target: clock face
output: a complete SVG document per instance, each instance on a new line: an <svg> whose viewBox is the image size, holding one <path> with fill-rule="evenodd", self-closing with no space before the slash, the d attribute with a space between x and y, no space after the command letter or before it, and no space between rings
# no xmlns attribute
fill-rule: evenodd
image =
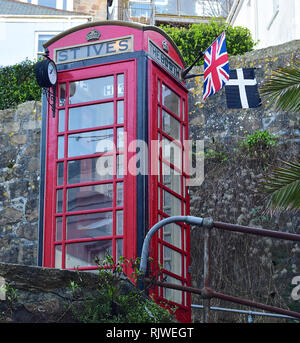
<svg viewBox="0 0 300 343"><path fill-rule="evenodd" d="M51 60L50 63L48 65L48 73L49 81L50 81L52 85L56 84L57 80L57 71L55 65Z"/></svg>

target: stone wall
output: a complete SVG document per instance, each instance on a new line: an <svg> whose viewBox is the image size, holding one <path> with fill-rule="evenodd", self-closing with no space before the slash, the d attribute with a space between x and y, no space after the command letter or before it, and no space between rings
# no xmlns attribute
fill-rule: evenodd
<svg viewBox="0 0 300 343"><path fill-rule="evenodd" d="M17 263L31 265L37 264L38 215L39 193L40 157L40 141L41 107L39 103L33 102L29 102L19 106L15 109L4 110L0 111L0 146L1 150L0 161L0 262Z"/></svg>
<svg viewBox="0 0 300 343"><path fill-rule="evenodd" d="M107 14L107 0L74 0L74 11L78 12L85 13L92 15L94 18L94 20L106 20Z"/></svg>
<svg viewBox="0 0 300 343"><path fill-rule="evenodd" d="M227 109L224 89L202 104L202 77L189 81L190 97L190 139L203 139L205 144L205 177L202 186L190 188L191 200L191 214L200 217L210 217L218 221L300 234L300 212L271 213L266 210L268 199L262 188L261 183L274 167L280 165L280 160L300 161L300 113L276 112L273 107L266 104L256 109ZM299 303L291 299L291 281L293 277L300 274L300 245L272 239L265 239L254 236L237 234L213 229L211 261L212 263L211 284L213 288L220 292L282 307L300 311ZM230 69L245 67L255 67L258 84L260 88L276 69L293 64L300 55L300 41L295 41L283 45L250 52L242 56L230 57ZM203 287L203 235L201 231L194 228L191 235L192 269L193 287ZM257 130L266 130L278 136L278 145L256 152L248 151L240 145L249 134L253 134ZM214 313L215 321L248 321L245 316ZM237 307L231 303L213 301L213 305L224 307ZM197 309L193 314L196 321L202 321L201 313ZM194 297L193 302L197 304L202 303L201 299ZM194 68L193 73L201 72L201 68Z"/></svg>

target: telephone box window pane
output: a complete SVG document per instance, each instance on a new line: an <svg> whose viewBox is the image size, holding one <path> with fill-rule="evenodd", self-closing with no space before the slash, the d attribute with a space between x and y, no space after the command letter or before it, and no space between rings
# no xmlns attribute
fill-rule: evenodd
<svg viewBox="0 0 300 343"><path fill-rule="evenodd" d="M57 217L56 220L56 241L61 241L62 239L63 222L63 218L61 217Z"/></svg>
<svg viewBox="0 0 300 343"><path fill-rule="evenodd" d="M65 110L60 110L59 113L59 123L58 132L64 132L65 130Z"/></svg>
<svg viewBox="0 0 300 343"><path fill-rule="evenodd" d="M58 139L58 159L60 159L64 158L64 136L59 136Z"/></svg>
<svg viewBox="0 0 300 343"><path fill-rule="evenodd" d="M182 153L182 149L181 146L172 141L168 140L167 138L163 137L162 142L162 157L179 169L181 170Z"/></svg>
<svg viewBox="0 0 300 343"><path fill-rule="evenodd" d="M123 233L123 211L117 211L116 213L117 223L116 228L117 226L117 235L122 235Z"/></svg>
<svg viewBox="0 0 300 343"><path fill-rule="evenodd" d="M59 186L63 185L64 181L64 164L65 163L61 162L57 164L57 185Z"/></svg>
<svg viewBox="0 0 300 343"><path fill-rule="evenodd" d="M182 230L181 226L178 225L174 223L172 223L165 226L164 225L163 232L163 240L168 243L180 249L182 249L182 238L181 234Z"/></svg>
<svg viewBox="0 0 300 343"><path fill-rule="evenodd" d="M114 97L114 80L113 76L107 76L109 77L104 77L85 80L70 82L69 99L70 104L73 104L86 102L106 99Z"/></svg>
<svg viewBox="0 0 300 343"><path fill-rule="evenodd" d="M122 100L123 101L118 101L117 104L117 123L119 124L123 124L124 122L124 101Z"/></svg>
<svg viewBox="0 0 300 343"><path fill-rule="evenodd" d="M89 266L96 266L96 260L100 262L104 260L106 254L112 255L112 240L99 240L101 241L96 241L76 243L66 245L66 268L73 268Z"/></svg>
<svg viewBox="0 0 300 343"><path fill-rule="evenodd" d="M57 245L55 248L55 268L61 269L62 267L62 249L61 245Z"/></svg>
<svg viewBox="0 0 300 343"><path fill-rule="evenodd" d="M119 74L117 78L118 82L117 80L118 84L118 97L123 97L124 95L124 74Z"/></svg>
<svg viewBox="0 0 300 343"><path fill-rule="evenodd" d="M181 176L177 171L172 168L170 168L167 164L163 163L163 184L175 192L181 195Z"/></svg>
<svg viewBox="0 0 300 343"><path fill-rule="evenodd" d="M180 116L180 110L179 112L180 106L180 97L171 90L165 85L163 83L162 88L162 101L163 105L173 112L175 114L179 116Z"/></svg>
<svg viewBox="0 0 300 343"><path fill-rule="evenodd" d="M165 111L163 109L162 114L162 130L167 134L176 140L180 141L180 122L177 120L172 116Z"/></svg>
<svg viewBox="0 0 300 343"><path fill-rule="evenodd" d="M117 183L117 206L123 206L123 184L124 183L121 182Z"/></svg>
<svg viewBox="0 0 300 343"><path fill-rule="evenodd" d="M70 216L67 217L66 230L67 239L73 239L90 238L110 236L112 235L113 217L112 212L103 212L101 213L93 213L80 215Z"/></svg>
<svg viewBox="0 0 300 343"><path fill-rule="evenodd" d="M69 130L78 130L87 128L98 127L102 126L113 125L114 121L114 116L113 101L105 103L87 106L83 106L69 109Z"/></svg>
<svg viewBox="0 0 300 343"><path fill-rule="evenodd" d="M66 85L67 84L63 83L59 85L59 106L65 106L66 94Z"/></svg>
<svg viewBox="0 0 300 343"><path fill-rule="evenodd" d="M63 190L57 190L57 213L61 213L63 210Z"/></svg>
<svg viewBox="0 0 300 343"><path fill-rule="evenodd" d="M93 186L88 186L71 188L67 190L67 210L71 212L72 211L82 211L87 210L98 209L111 208L113 205L113 183L108 183L110 184L105 184Z"/></svg>
<svg viewBox="0 0 300 343"><path fill-rule="evenodd" d="M182 272L182 255L176 251L166 246L163 246L163 257L164 255L163 262L163 268L177 275L181 276Z"/></svg>
<svg viewBox="0 0 300 343"><path fill-rule="evenodd" d="M124 148L124 128L122 127L123 128L118 128L117 131L117 146L118 150L123 150Z"/></svg>
<svg viewBox="0 0 300 343"><path fill-rule="evenodd" d="M181 304L182 302L182 291L167 288L163 288L163 295L165 299ZM169 283L182 286L182 282L179 280L166 274L163 274L164 281L167 283Z"/></svg>
<svg viewBox="0 0 300 343"><path fill-rule="evenodd" d="M160 92L161 94L160 89L160 80L158 80L157 87L157 99L159 103L160 101Z"/></svg>
<svg viewBox="0 0 300 343"><path fill-rule="evenodd" d="M87 132L82 133L72 134L68 136L69 140L68 145L68 157L73 157L77 156L88 155L97 153L113 151L113 129L108 129L106 130L102 130Z"/></svg>
<svg viewBox="0 0 300 343"><path fill-rule="evenodd" d="M163 191L163 212L164 212L168 215L173 216L177 215L181 215L181 200L176 197L170 193L166 191Z"/></svg>
<svg viewBox="0 0 300 343"><path fill-rule="evenodd" d="M116 240L116 261L118 261L119 260L122 255L123 257L123 239L120 239Z"/></svg>
<svg viewBox="0 0 300 343"><path fill-rule="evenodd" d="M122 155L117 155L117 178L122 178L124 175L124 155L120 154Z"/></svg>
<svg viewBox="0 0 300 343"><path fill-rule="evenodd" d="M105 155L100 157L87 159L78 160L70 161L68 163L68 184L82 183L87 182L102 181L114 178L113 177L113 155Z"/></svg>

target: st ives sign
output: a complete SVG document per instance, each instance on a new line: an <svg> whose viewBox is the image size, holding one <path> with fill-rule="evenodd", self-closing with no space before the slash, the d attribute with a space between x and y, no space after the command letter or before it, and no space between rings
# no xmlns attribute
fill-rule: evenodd
<svg viewBox="0 0 300 343"><path fill-rule="evenodd" d="M91 43L73 46L56 49L54 51L54 59L57 64L67 63L72 62L94 58L107 56L129 52L133 52L133 36L129 36L127 37L123 37L112 40L99 41Z"/></svg>

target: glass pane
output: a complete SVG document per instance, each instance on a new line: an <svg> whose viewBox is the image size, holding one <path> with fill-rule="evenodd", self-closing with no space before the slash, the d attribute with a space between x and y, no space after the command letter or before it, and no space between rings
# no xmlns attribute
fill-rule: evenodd
<svg viewBox="0 0 300 343"><path fill-rule="evenodd" d="M163 163L163 184L175 192L181 195L181 176L177 171L172 168L170 168L167 164Z"/></svg>
<svg viewBox="0 0 300 343"><path fill-rule="evenodd" d="M109 129L105 130L100 130L96 131L73 134L68 136L69 140L68 145L68 157L73 157L77 156L88 155L97 153L113 151L113 129Z"/></svg>
<svg viewBox="0 0 300 343"><path fill-rule="evenodd" d="M124 175L124 155L120 154L122 155L117 155L117 178L122 178Z"/></svg>
<svg viewBox="0 0 300 343"><path fill-rule="evenodd" d="M181 226L174 223L172 223L165 226L164 227L162 231L163 233L163 240L168 243L171 244L180 249L182 249L182 238L181 234L182 230Z"/></svg>
<svg viewBox="0 0 300 343"><path fill-rule="evenodd" d="M121 256L123 256L123 239L119 239L117 240L116 241L116 260L118 261Z"/></svg>
<svg viewBox="0 0 300 343"><path fill-rule="evenodd" d="M66 84L64 83L59 85L59 106L65 106L66 94Z"/></svg>
<svg viewBox="0 0 300 343"><path fill-rule="evenodd" d="M117 230L117 235L122 235L123 233L123 211L117 211L116 214L117 221L116 223L117 225L116 224Z"/></svg>
<svg viewBox="0 0 300 343"><path fill-rule="evenodd" d="M119 124L123 124L124 122L124 101L122 100L123 101L118 101L117 104L117 123Z"/></svg>
<svg viewBox="0 0 300 343"><path fill-rule="evenodd" d="M81 183L88 182L101 181L111 179L113 178L113 155L105 155L100 157L87 159L78 160L70 161L68 163L68 184Z"/></svg>
<svg viewBox="0 0 300 343"><path fill-rule="evenodd" d="M62 267L62 249L61 245L57 245L56 247L55 245L55 268L61 269Z"/></svg>
<svg viewBox="0 0 300 343"><path fill-rule="evenodd" d="M123 128L118 128L117 131L117 146L118 150L123 150L124 148L124 128L122 127Z"/></svg>
<svg viewBox="0 0 300 343"><path fill-rule="evenodd" d="M62 239L63 222L63 218L61 217L57 217L56 220L56 241L61 241Z"/></svg>
<svg viewBox="0 0 300 343"><path fill-rule="evenodd" d="M186 121L189 119L186 117L185 100L183 98L183 120Z"/></svg>
<svg viewBox="0 0 300 343"><path fill-rule="evenodd" d="M91 238L98 237L112 236L113 224L113 216L112 212L104 212L102 213L93 213L80 215L70 216L67 217L66 230L67 239Z"/></svg>
<svg viewBox="0 0 300 343"><path fill-rule="evenodd" d="M158 80L157 89L157 99L159 103L160 101L160 80Z"/></svg>
<svg viewBox="0 0 300 343"><path fill-rule="evenodd" d="M157 13L162 14L174 14L174 15L178 14L177 11L177 1L179 0L155 0L155 9Z"/></svg>
<svg viewBox="0 0 300 343"><path fill-rule="evenodd" d="M163 295L165 299L181 304L182 302L182 291L172 289L168 288L163 288ZM165 282L177 285L182 285L181 281L166 274L163 274L163 275Z"/></svg>
<svg viewBox="0 0 300 343"><path fill-rule="evenodd" d="M58 159L60 159L64 158L64 136L59 136L58 139Z"/></svg>
<svg viewBox="0 0 300 343"><path fill-rule="evenodd" d="M165 111L163 109L162 114L162 130L167 134L176 140L180 141L180 122L177 120L172 116Z"/></svg>
<svg viewBox="0 0 300 343"><path fill-rule="evenodd" d="M91 101L101 100L114 97L114 87L113 76L107 76L109 77L104 77L85 80L70 82L70 91L69 100L70 104L81 103Z"/></svg>
<svg viewBox="0 0 300 343"><path fill-rule="evenodd" d="M171 272L180 276L181 276L182 272L182 259L181 261L182 256L181 254L174 250L169 248L170 247L163 246L163 268Z"/></svg>
<svg viewBox="0 0 300 343"><path fill-rule="evenodd" d="M98 209L111 208L113 205L113 183L108 184L71 188L67 190L67 211L81 211L85 210Z"/></svg>
<svg viewBox="0 0 300 343"><path fill-rule="evenodd" d="M61 213L63 210L63 190L57 190L57 213Z"/></svg>
<svg viewBox="0 0 300 343"><path fill-rule="evenodd" d="M119 74L117 78L118 82L117 80L118 84L118 97L123 97L124 95L124 74Z"/></svg>
<svg viewBox="0 0 300 343"><path fill-rule="evenodd" d="M123 206L123 184L124 183L121 182L117 183L117 206Z"/></svg>
<svg viewBox="0 0 300 343"><path fill-rule="evenodd" d="M76 130L88 128L104 126L109 125L113 125L114 121L114 115L113 102L109 102L105 103L87 106L83 106L69 109L69 130Z"/></svg>
<svg viewBox="0 0 300 343"><path fill-rule="evenodd" d="M159 129L160 127L160 112L161 114L160 110L160 106L158 106L158 114L157 118L158 124L157 123L158 127Z"/></svg>
<svg viewBox="0 0 300 343"><path fill-rule="evenodd" d="M57 185L59 186L63 185L64 181L64 164L65 163L61 162L57 164Z"/></svg>
<svg viewBox="0 0 300 343"><path fill-rule="evenodd" d="M68 244L66 246L66 268L72 268L88 266L97 266L96 259L100 262L104 260L106 254L112 255L112 240L101 240L100 241L84 242L80 243Z"/></svg>
<svg viewBox="0 0 300 343"><path fill-rule="evenodd" d="M59 113L59 121L58 132L62 132L65 131L65 110L60 110Z"/></svg>
<svg viewBox="0 0 300 343"><path fill-rule="evenodd" d="M163 212L171 216L177 215L181 215L181 200L174 196L170 193L166 191L163 191Z"/></svg>
<svg viewBox="0 0 300 343"><path fill-rule="evenodd" d="M172 141L168 140L167 138L163 137L162 142L162 155L164 159L171 163L176 167L181 170L182 153L182 149L180 145L176 144Z"/></svg>
<svg viewBox="0 0 300 343"><path fill-rule="evenodd" d="M171 90L165 85L163 83L162 88L162 102L164 106L165 106L175 114L179 116L180 116L180 111L179 113L180 105L180 97Z"/></svg>

